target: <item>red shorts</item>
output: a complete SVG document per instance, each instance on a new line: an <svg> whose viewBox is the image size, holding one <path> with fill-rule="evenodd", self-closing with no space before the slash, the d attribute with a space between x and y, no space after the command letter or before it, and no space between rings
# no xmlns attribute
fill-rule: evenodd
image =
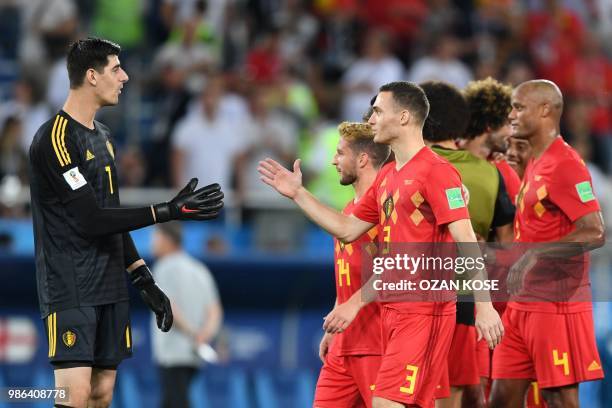
<svg viewBox="0 0 612 408"><path fill-rule="evenodd" d="M351 356L338 356L331 350L327 355L319 376L315 391L314 406L321 408L359 408L372 406L372 392L381 360L381 355Z"/></svg>
<svg viewBox="0 0 612 408"><path fill-rule="evenodd" d="M476 348L476 340L477 336L475 327L464 324L456 324L450 349L448 356L448 366L449 382L450 386L478 385L480 382Z"/></svg>
<svg viewBox="0 0 612 408"><path fill-rule="evenodd" d="M455 324L455 314L443 315L426 315L401 312L384 306L382 312L382 337L384 354L375 385L374 396L406 404L412 404L424 407L432 407L434 402L434 395L447 365L447 359Z"/></svg>
<svg viewBox="0 0 612 408"><path fill-rule="evenodd" d="M536 379L540 388L557 387L582 382L600 379L604 376L595 341L592 311L562 314L522 311L509 306L503 316L505 332L502 342L497 347L493 356L493 379Z"/></svg>
<svg viewBox="0 0 612 408"><path fill-rule="evenodd" d="M434 394L434 399L444 399L450 397L450 389L448 369L448 363L443 369Z"/></svg>

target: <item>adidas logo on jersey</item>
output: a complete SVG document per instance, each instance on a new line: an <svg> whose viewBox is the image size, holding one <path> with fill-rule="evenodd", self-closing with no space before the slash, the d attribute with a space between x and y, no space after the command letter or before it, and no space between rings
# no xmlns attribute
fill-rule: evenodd
<svg viewBox="0 0 612 408"><path fill-rule="evenodd" d="M94 159L95 156L88 150L86 152L86 161L88 161Z"/></svg>
<svg viewBox="0 0 612 408"><path fill-rule="evenodd" d="M594 371L601 370L601 366L597 361L593 360L593 361L588 367L588 371Z"/></svg>

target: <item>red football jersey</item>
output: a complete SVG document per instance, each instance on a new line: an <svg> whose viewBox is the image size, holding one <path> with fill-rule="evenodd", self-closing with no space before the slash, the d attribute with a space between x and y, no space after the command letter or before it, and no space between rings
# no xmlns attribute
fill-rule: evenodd
<svg viewBox="0 0 612 408"><path fill-rule="evenodd" d="M591 177L586 166L578 154L559 135L537 160L532 158L527 165L517 200L517 207L514 226L515 242L530 243L556 241L574 230L574 222L585 215L601 210L599 204L593 193ZM548 297L561 285L569 285L575 293L575 298L579 299L582 291L589 290L588 271L588 253L575 258L577 267L572 270L569 260L562 263L543 259L537 264L527 276L525 286L530 299L555 300ZM592 304L584 302L529 302L511 303L514 308L527 311L572 312L590 310ZM559 283L559 267L563 268L568 267L568 275L574 275L572 282L566 279ZM525 299L519 296L513 300Z"/></svg>
<svg viewBox="0 0 612 408"><path fill-rule="evenodd" d="M518 175L514 169L508 164L506 160L502 159L493 161L493 163L499 171L502 176L508 195L511 199L512 203L516 205L516 198L518 194L520 186L521 181Z"/></svg>
<svg viewBox="0 0 612 408"><path fill-rule="evenodd" d="M362 285L362 251L369 251L372 256L376 250L377 231L379 227L375 226L357 240L345 245L334 238L334 257L337 300L339 304L346 302ZM380 317L380 304L372 302L360 310L357 316L350 326L343 332L336 335L334 339L333 350L337 356L358 355L382 355ZM342 212L347 215L351 215L356 205L351 200Z"/></svg>
<svg viewBox="0 0 612 408"><path fill-rule="evenodd" d="M424 147L398 171L395 161L389 163L380 170L375 181L353 211L355 216L367 222L379 224L379 242L383 244L453 242L446 224L462 219L469 219L469 215L463 194L461 179L459 173L448 161L436 154L429 147ZM455 313L455 301L442 303L410 301L386 303L387 307L412 313L433 314Z"/></svg>

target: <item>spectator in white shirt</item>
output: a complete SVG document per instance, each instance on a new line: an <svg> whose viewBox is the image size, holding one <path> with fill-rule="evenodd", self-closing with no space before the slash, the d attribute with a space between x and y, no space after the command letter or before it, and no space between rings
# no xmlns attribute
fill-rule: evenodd
<svg viewBox="0 0 612 408"><path fill-rule="evenodd" d="M363 54L345 73L342 79L342 86L344 93L344 97L342 109L342 120L360 122L363 112L370 104L370 100L377 92L379 87L386 83L401 80L404 74L404 68L402 64L390 51L389 35L382 31L374 31L366 35Z"/></svg>
<svg viewBox="0 0 612 408"><path fill-rule="evenodd" d="M430 81L444 81L451 84L462 90L473 78L472 71L458 57L458 53L460 46L458 39L453 35L449 33L445 33L435 39L431 53L424 56L415 61L408 74L408 81L419 83Z"/></svg>
<svg viewBox="0 0 612 408"><path fill-rule="evenodd" d="M245 147L245 140L241 129L242 124L224 115L219 114L220 101L224 93L223 81L221 77L210 77L201 96L201 109L193 114L188 115L178 122L171 141L172 147L171 163L173 184L178 187L187 183L191 177L198 177L200 186L218 182L225 191L232 191L232 182L234 163L237 156Z"/></svg>

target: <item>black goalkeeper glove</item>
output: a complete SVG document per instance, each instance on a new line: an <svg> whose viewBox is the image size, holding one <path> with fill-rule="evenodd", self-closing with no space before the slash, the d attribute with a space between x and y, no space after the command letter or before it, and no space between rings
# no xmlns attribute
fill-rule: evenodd
<svg viewBox="0 0 612 408"><path fill-rule="evenodd" d="M173 315L170 301L161 289L156 285L149 269L146 265L142 265L129 273L132 284L138 289L145 304L155 313L158 327L161 331L165 332L169 331L173 323Z"/></svg>
<svg viewBox="0 0 612 408"><path fill-rule="evenodd" d="M153 206L155 213L157 223L166 222L172 220L207 220L217 217L223 205L224 194L218 184L212 184L202 188L195 190L198 182L197 178L193 178L170 202L158 204Z"/></svg>

